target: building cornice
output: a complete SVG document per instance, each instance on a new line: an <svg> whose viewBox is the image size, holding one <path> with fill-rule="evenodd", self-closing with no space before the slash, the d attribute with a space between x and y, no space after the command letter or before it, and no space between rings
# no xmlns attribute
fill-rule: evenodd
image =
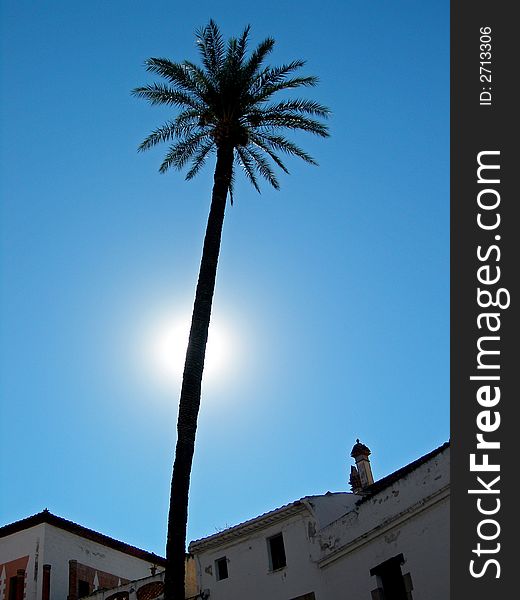
<svg viewBox="0 0 520 600"><path fill-rule="evenodd" d="M308 507L300 500L291 503L225 530L204 538L192 541L189 546L189 552L193 554L233 542L236 538L253 533L271 526L290 517L304 512L308 512Z"/></svg>
<svg viewBox="0 0 520 600"><path fill-rule="evenodd" d="M349 541L337 549L332 551L332 553L318 561L319 568L326 567L338 559L355 550L392 529L415 517L424 511L429 509L440 502L449 499L450 493L450 485L448 484L425 498L408 507L404 510L390 517L378 525Z"/></svg>

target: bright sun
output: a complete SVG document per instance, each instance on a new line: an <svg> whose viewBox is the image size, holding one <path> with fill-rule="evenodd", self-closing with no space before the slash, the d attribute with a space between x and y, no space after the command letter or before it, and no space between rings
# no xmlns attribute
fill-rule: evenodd
<svg viewBox="0 0 520 600"><path fill-rule="evenodd" d="M189 315L184 315L166 319L155 326L150 333L148 347L149 362L156 378L160 379L164 384L176 384L181 380L183 371L191 319ZM218 318L212 318L208 334L203 380L205 382L215 382L225 375L229 368L231 361L231 351L232 345L230 332Z"/></svg>

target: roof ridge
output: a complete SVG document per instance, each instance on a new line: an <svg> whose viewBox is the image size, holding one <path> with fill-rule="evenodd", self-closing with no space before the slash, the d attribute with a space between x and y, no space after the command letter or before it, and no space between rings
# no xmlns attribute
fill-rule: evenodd
<svg viewBox="0 0 520 600"><path fill-rule="evenodd" d="M369 486L364 490L363 497L356 503L359 505L375 495L399 479L409 474L432 458L439 454L450 446L450 442L449 440L440 446L384 477L378 480Z"/></svg>
<svg viewBox="0 0 520 600"><path fill-rule="evenodd" d="M165 559L155 553L141 549L128 543L114 538L54 514L47 509L40 512L6 525L0 527L0 537L4 537L43 523L49 524L79 536L104 545L116 550L159 565L165 565Z"/></svg>

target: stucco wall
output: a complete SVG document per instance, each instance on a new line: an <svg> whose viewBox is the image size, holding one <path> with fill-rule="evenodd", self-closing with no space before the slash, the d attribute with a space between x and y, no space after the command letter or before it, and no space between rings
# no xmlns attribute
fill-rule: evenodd
<svg viewBox="0 0 520 600"><path fill-rule="evenodd" d="M309 546L309 522L311 532L316 526L307 514L303 513L245 536L236 541L205 552L195 557L201 590L210 589L211 600L222 600L250 598L259 598L273 600L288 600L310 592L315 592L317 598L321 598L320 575L317 565L311 561ZM281 532L283 533L287 567L270 573L267 539ZM225 556L228 560L228 578L217 582L215 571L215 561Z"/></svg>
<svg viewBox="0 0 520 600"><path fill-rule="evenodd" d="M449 499L445 497L433 506L409 518L403 523L385 530L385 532L365 544L354 547L351 551L322 567L327 598L347 597L351 600L371 600L370 592L378 587L376 577L370 575L370 569L399 554L403 554L405 561L401 568L403 575L409 572L414 587L412 594L413 600L445 600L449 598Z"/></svg>
<svg viewBox="0 0 520 600"><path fill-rule="evenodd" d="M43 523L4 537L0 541L0 565L8 565L14 560L28 556L26 575L25 600L40 600L42 596L42 578L43 564L51 564L50 600L67 600L69 581L69 560L77 560L79 564L88 566L106 574L113 574L118 579L134 580L149 576L152 563L89 540L46 523ZM5 600L7 587L4 582L0 589L0 600ZM0 575L7 567L0 567Z"/></svg>
<svg viewBox="0 0 520 600"><path fill-rule="evenodd" d="M103 545L68 532L49 524L45 524L44 562L51 564L51 600L66 600L68 592L68 584L69 560L76 560L82 564L115 576L122 579L138 579L150 575L151 563L116 550L107 547Z"/></svg>
<svg viewBox="0 0 520 600"><path fill-rule="evenodd" d="M6 537L0 539L0 600L7 598L9 577L16 575L16 568L26 568L25 585L25 600L35 600L41 597L41 580L44 525L39 525Z"/></svg>

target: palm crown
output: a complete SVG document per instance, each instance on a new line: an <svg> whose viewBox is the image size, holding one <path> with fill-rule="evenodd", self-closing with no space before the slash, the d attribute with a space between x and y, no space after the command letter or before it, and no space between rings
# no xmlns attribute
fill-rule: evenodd
<svg viewBox="0 0 520 600"><path fill-rule="evenodd" d="M233 171L230 183L231 195L235 166L241 167L253 186L259 191L258 176L265 178L274 188L279 189L279 184L273 169L273 163L287 173L287 169L280 155L294 155L311 164L317 164L312 157L283 135L284 130L301 130L324 137L329 135L327 127L317 119L327 117L330 111L319 103L304 99L289 99L274 103L270 100L275 93L285 90L316 85L318 78L311 76L296 76L295 72L305 65L304 61L298 60L276 67L264 66L264 60L274 47L274 39L266 38L248 57L246 53L250 28L246 27L240 38L230 38L226 45L216 24L212 21L196 33L204 69L188 61L176 63L164 58L151 58L146 61L147 70L163 77L168 83L155 83L134 89L132 94L146 99L152 104L163 104L181 109L175 118L152 132L139 146L139 150L146 150L162 142L173 142L160 167L161 173L172 167L179 169L191 164L185 179L192 179L205 164L207 158L219 148L225 145L233 149Z"/></svg>

